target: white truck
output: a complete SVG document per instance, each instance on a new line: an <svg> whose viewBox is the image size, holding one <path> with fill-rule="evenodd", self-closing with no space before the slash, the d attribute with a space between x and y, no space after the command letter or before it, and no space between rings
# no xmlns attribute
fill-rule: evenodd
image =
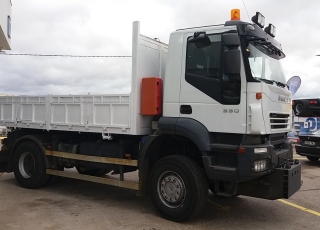
<svg viewBox="0 0 320 230"><path fill-rule="evenodd" d="M209 189L218 196L229 197L242 195L272 200L282 198L288 198L301 188L301 165L297 160L293 160L292 147L286 138L286 133L291 130L291 95L285 83L280 61L285 56L274 36L274 28L271 24L263 30L263 16L258 12L253 18L253 23L241 22L235 13L235 19L224 24L176 30L170 35L169 46L140 34L138 21L133 23L132 72L131 93L124 95L62 95L0 97L0 123L11 130L3 141L0 156L0 168L2 172L13 172L19 184L23 187L32 189L45 186L53 175L101 183L138 190L140 195L150 194L155 207L164 218L176 221L180 221L200 213L206 205ZM137 183L125 180L124 173L139 170L139 179ZM119 179L113 179L106 173L119 174ZM74 167L78 170L67 170Z"/></svg>

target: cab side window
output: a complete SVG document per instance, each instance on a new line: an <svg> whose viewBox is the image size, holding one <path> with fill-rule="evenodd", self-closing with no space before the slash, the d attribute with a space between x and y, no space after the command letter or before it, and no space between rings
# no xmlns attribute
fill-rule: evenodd
<svg viewBox="0 0 320 230"><path fill-rule="evenodd" d="M221 62L222 52L221 34L215 34L213 35L208 35L210 42L208 46L200 48L195 45L195 43L190 42L191 36L187 42L186 67L185 78L187 82L202 92L215 100L220 103L222 103L221 90L221 79L222 73Z"/></svg>
<svg viewBox="0 0 320 230"><path fill-rule="evenodd" d="M219 34L217 35L210 35L208 36L211 42L209 46L202 48L197 48L195 44L188 42L187 50L186 74L193 74L211 78L220 79L221 71L221 56L222 50L221 39L221 35Z"/></svg>
<svg viewBox="0 0 320 230"><path fill-rule="evenodd" d="M193 37L188 38L187 44L186 63L185 78L187 82L221 104L240 104L240 91L241 85L240 76L234 77L229 77L223 74L223 52L227 49L222 43L222 34L207 35L210 40L210 45L200 48L189 40Z"/></svg>

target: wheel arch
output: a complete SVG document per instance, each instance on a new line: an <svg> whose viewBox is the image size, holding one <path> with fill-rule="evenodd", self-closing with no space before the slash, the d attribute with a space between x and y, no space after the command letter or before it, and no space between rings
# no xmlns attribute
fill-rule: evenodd
<svg viewBox="0 0 320 230"><path fill-rule="evenodd" d="M154 134L148 136L141 149L138 164L139 169L145 165L144 163L147 158L148 160L148 168L151 168L155 164L157 160L161 159L160 154L158 151L162 143L169 137L173 139L177 139L182 138L195 146L199 152L197 157L201 158L201 163L203 163L202 156L206 156L206 151L210 151L210 144L213 143L209 132L205 126L199 122L193 119L187 118L179 118L163 117L159 119L158 128Z"/></svg>
<svg viewBox="0 0 320 230"><path fill-rule="evenodd" d="M161 117L158 124L160 130L161 129L165 132L170 132L180 136L183 136L189 139L194 142L197 146L199 150L204 151L210 151L210 145L212 141L210 134L208 130L203 124L196 120L191 118L185 118Z"/></svg>

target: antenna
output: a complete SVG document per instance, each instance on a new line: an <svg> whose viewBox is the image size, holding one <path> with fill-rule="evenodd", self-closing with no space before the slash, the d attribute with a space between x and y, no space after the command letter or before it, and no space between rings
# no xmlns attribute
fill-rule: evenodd
<svg viewBox="0 0 320 230"><path fill-rule="evenodd" d="M244 0L242 0L243 4L244 4L245 10L246 10L249 21L251 21L250 17L248 13L248 11L245 4Z"/></svg>

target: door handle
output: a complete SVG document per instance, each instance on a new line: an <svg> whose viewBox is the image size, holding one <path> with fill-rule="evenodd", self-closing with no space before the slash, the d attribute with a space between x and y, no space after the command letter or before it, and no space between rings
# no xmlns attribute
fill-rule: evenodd
<svg viewBox="0 0 320 230"><path fill-rule="evenodd" d="M192 107L189 105L181 105L180 108L180 113L183 114L192 114Z"/></svg>

